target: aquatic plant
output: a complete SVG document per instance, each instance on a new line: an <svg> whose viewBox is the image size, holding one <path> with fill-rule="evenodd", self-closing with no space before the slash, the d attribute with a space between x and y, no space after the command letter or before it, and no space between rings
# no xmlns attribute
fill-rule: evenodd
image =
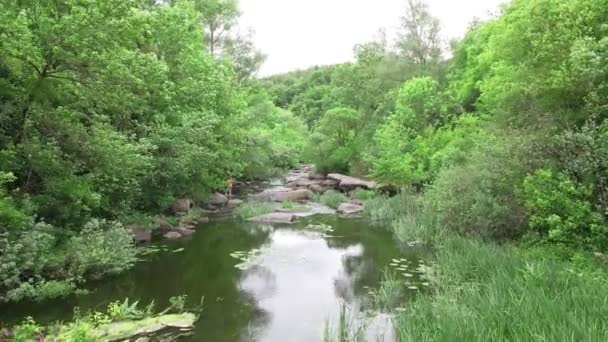
<svg viewBox="0 0 608 342"><path fill-rule="evenodd" d="M238 219L242 220L246 220L250 218L266 214L272 212L273 208L271 203L259 201L249 201L244 203L238 207L234 210L234 214Z"/></svg>

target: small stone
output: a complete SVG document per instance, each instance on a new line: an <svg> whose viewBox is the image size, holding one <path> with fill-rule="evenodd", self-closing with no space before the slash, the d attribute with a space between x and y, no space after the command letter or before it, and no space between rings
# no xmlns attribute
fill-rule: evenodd
<svg viewBox="0 0 608 342"><path fill-rule="evenodd" d="M162 235L167 239L168 239L172 240L181 238L183 236L179 233L174 231L172 231Z"/></svg>

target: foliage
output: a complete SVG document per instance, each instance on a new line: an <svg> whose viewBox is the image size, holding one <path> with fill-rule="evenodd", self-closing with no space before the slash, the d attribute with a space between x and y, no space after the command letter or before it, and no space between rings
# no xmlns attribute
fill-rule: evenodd
<svg viewBox="0 0 608 342"><path fill-rule="evenodd" d="M608 228L601 214L595 211L590 201L592 191L590 187L576 184L563 174L541 169L526 178L523 184L523 194L526 206L531 212L529 225L540 237L554 243L570 245L581 248L604 250L608 245Z"/></svg>
<svg viewBox="0 0 608 342"><path fill-rule="evenodd" d="M72 237L68 244L68 253L74 258L72 265L72 271L76 274L91 274L97 278L105 274L112 274L119 273L123 270L129 268L134 262L136 258L136 254L130 234L119 223L93 220L85 225L85 226L78 236Z"/></svg>
<svg viewBox="0 0 608 342"><path fill-rule="evenodd" d="M13 340L16 342L22 342L31 341L34 336L38 335L42 331L42 327L37 324L31 317L27 317L25 320L13 329Z"/></svg>
<svg viewBox="0 0 608 342"><path fill-rule="evenodd" d="M320 196L319 201L323 204L331 208L336 209L343 203L347 201L347 197L342 193L338 191L334 190L328 190Z"/></svg>
<svg viewBox="0 0 608 342"><path fill-rule="evenodd" d="M328 111L323 115L312 133L306 152L307 156L316 165L316 171L321 173L340 172L347 172L350 168L350 161L357 158L356 153L360 150L358 146L361 142L359 138L360 128L362 124L362 118L360 113L350 108L335 108Z"/></svg>

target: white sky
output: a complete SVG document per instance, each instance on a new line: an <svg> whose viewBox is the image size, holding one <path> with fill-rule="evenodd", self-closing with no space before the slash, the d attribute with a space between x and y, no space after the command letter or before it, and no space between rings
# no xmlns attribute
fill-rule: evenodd
<svg viewBox="0 0 608 342"><path fill-rule="evenodd" d="M265 53L268 57L260 72L261 77L319 65L333 64L353 60L353 46L371 40L380 28L386 28L389 33L398 27L399 17L403 14L406 0L240 0L240 9L242 13L239 25L244 28L251 27L255 32L254 40L257 47ZM433 15L440 19L442 26L442 34L445 40L462 36L470 22L476 17L487 18L490 13L498 13L499 5L506 0L426 0Z"/></svg>

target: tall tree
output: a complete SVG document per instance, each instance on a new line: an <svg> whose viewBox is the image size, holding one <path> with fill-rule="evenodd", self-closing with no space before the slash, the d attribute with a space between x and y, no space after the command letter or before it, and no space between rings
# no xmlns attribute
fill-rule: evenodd
<svg viewBox="0 0 608 342"><path fill-rule="evenodd" d="M438 62L441 56L440 31L440 23L438 19L433 16L428 9L428 5L421 0L408 0L405 14L401 19L401 29L397 43L397 47L400 51L401 55L416 64L423 67L428 64Z"/></svg>
<svg viewBox="0 0 608 342"><path fill-rule="evenodd" d="M253 41L253 33L251 30L246 34L236 34L233 36L226 39L223 48L224 55L231 60L235 70L238 81L241 82L251 79L259 69L267 57L262 52L255 48Z"/></svg>
<svg viewBox="0 0 608 342"><path fill-rule="evenodd" d="M239 15L238 8L238 0L196 0L195 5L197 10L201 15L201 23L204 29L206 36L206 42L208 46L208 50L212 55L218 53L226 41L229 31L235 26Z"/></svg>

